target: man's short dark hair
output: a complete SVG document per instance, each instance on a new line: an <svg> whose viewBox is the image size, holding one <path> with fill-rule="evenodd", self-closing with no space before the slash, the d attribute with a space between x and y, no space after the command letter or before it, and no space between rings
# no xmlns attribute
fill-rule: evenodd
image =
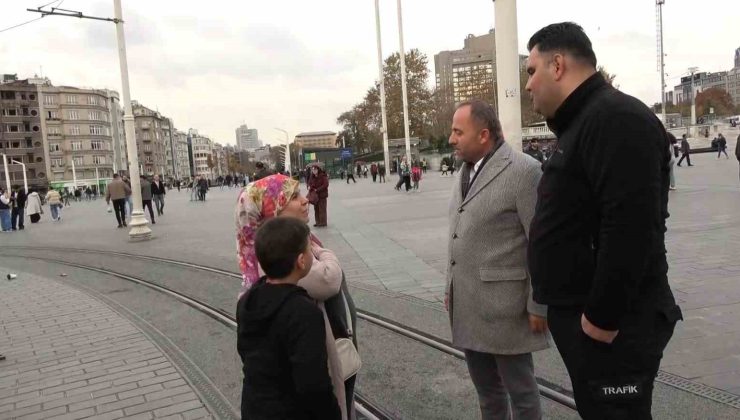
<svg viewBox="0 0 740 420"><path fill-rule="evenodd" d="M262 162L258 162L255 164L256 168L260 169L264 168L264 164Z"/></svg>
<svg viewBox="0 0 740 420"><path fill-rule="evenodd" d="M120 175L118 174L113 174L113 178L116 179L120 177Z"/></svg>
<svg viewBox="0 0 740 420"><path fill-rule="evenodd" d="M306 223L296 218L284 217L276 217L264 223L257 231L255 239L255 249L258 262L267 276L274 279L282 279L290 275L293 270L297 257L307 249L310 231Z"/></svg>
<svg viewBox="0 0 740 420"><path fill-rule="evenodd" d="M597 64L597 60L590 40L581 26L572 22L563 22L549 25L536 32L530 39L527 45L527 49L531 51L536 46L540 52L549 52L558 51L570 53L571 55L595 68Z"/></svg>
<svg viewBox="0 0 740 420"><path fill-rule="evenodd" d="M459 103L456 109L459 109L465 106L470 106L471 112L471 118L484 128L489 130L492 142L500 142L503 138L502 127L494 109L489 103L479 99L472 99Z"/></svg>

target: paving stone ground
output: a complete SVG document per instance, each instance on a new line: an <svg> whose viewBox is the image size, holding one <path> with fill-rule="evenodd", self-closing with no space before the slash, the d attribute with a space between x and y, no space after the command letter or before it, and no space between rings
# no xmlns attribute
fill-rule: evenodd
<svg viewBox="0 0 740 420"><path fill-rule="evenodd" d="M62 420L85 419L210 419L210 414L197 395L159 348L128 320L104 304L83 292L52 280L25 275L20 280L0 280L0 352L8 358L0 363L0 419L47 419Z"/></svg>

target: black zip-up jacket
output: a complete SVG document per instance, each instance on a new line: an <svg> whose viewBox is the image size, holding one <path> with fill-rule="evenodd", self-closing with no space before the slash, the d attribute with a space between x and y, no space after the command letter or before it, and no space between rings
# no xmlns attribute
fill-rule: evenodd
<svg viewBox="0 0 740 420"><path fill-rule="evenodd" d="M341 419L341 411L334 395L328 368L328 357L326 347L326 331L322 312L302 287L286 284L265 284L264 278L239 300L237 311L238 332L237 343L238 352L243 362L242 420L326 420Z"/></svg>
<svg viewBox="0 0 740 420"><path fill-rule="evenodd" d="M164 195L166 194L166 190L165 185L162 181L160 181L158 186L156 182L152 181L151 184L152 195Z"/></svg>
<svg viewBox="0 0 740 420"><path fill-rule="evenodd" d="M618 330L623 317L633 311L654 307L675 318L677 308L667 280L667 266L665 244L670 159L667 133L655 115L640 101L615 89L597 72L579 86L563 103L548 124L559 140L556 149L543 168L544 172L538 188L538 200L530 231L528 258L535 302L554 306L582 306L588 320L601 329Z"/></svg>

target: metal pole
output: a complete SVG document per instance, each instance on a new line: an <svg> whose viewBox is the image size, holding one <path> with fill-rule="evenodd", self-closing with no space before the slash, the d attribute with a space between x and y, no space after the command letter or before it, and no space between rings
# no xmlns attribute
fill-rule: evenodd
<svg viewBox="0 0 740 420"><path fill-rule="evenodd" d="M3 162L5 174L6 186L6 192L7 190L9 195L10 194L11 186L10 184L9 171L8 165L7 158L6 154L2 154L3 158Z"/></svg>
<svg viewBox="0 0 740 420"><path fill-rule="evenodd" d="M73 186L76 191L77 189L77 184L76 169L74 161L74 156L72 156L72 162L71 160L72 165L73 179Z"/></svg>
<svg viewBox="0 0 740 420"><path fill-rule="evenodd" d="M386 105L383 62L381 37L380 26L379 0L375 0L376 31L378 59L379 75L379 87L381 106L381 113L384 157L384 165L387 171L389 170L389 149L387 128ZM343 149L344 147L344 137L343 139Z"/></svg>
<svg viewBox="0 0 740 420"><path fill-rule="evenodd" d="M522 147L520 74L520 67L518 49L516 0L494 0L495 6L495 19L496 69L498 100L498 115L501 122L504 138L514 149L521 151Z"/></svg>
<svg viewBox="0 0 740 420"><path fill-rule="evenodd" d="M662 106L661 111L663 124L667 126L666 113L665 88L665 71L664 54L663 31L663 24L662 7L665 0L657 0L657 4L659 8L659 19L660 41L660 49L659 53L660 57L661 86L661 102Z"/></svg>
<svg viewBox="0 0 740 420"><path fill-rule="evenodd" d="M100 188L99 171L97 165L95 169L96 177L96 193L99 197L100 193Z"/></svg>
<svg viewBox="0 0 740 420"><path fill-rule="evenodd" d="M129 165L129 172L132 192L133 204L133 209L131 218L129 235L131 239L149 239L151 235L151 230L145 217L143 212L141 191L139 175L138 151L135 136L135 128L130 93L125 41L122 15L121 0L114 0L114 8L116 23L116 29L122 84L122 93L124 98L125 114L123 118L124 122L126 140Z"/></svg>
<svg viewBox="0 0 740 420"><path fill-rule="evenodd" d="M401 82L402 86L403 109L405 142L407 162L410 166L412 161L411 159L410 138L409 129L408 106L405 64L405 51L403 41L402 11L401 6L401 0L397 0L398 24L399 33L400 51Z"/></svg>
<svg viewBox="0 0 740 420"><path fill-rule="evenodd" d="M27 172L26 166L24 163L11 159L11 163L17 164L21 165L23 169L23 174L24 188L26 195L28 192L27 175L26 170Z"/></svg>
<svg viewBox="0 0 740 420"><path fill-rule="evenodd" d="M688 69L690 73L691 81L691 90L690 94L691 102L691 119L690 123L691 129L691 137L697 137L696 116L696 108L694 80L694 75L697 71L699 67L692 67Z"/></svg>

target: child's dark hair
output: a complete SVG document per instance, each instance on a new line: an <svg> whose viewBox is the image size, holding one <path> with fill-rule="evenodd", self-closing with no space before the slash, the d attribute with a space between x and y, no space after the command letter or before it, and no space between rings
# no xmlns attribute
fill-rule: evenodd
<svg viewBox="0 0 740 420"><path fill-rule="evenodd" d="M310 231L306 223L298 219L287 217L276 217L264 223L256 232L255 245L256 255L262 269L269 278L280 279L287 277L293 270L297 257L307 249Z"/></svg>

